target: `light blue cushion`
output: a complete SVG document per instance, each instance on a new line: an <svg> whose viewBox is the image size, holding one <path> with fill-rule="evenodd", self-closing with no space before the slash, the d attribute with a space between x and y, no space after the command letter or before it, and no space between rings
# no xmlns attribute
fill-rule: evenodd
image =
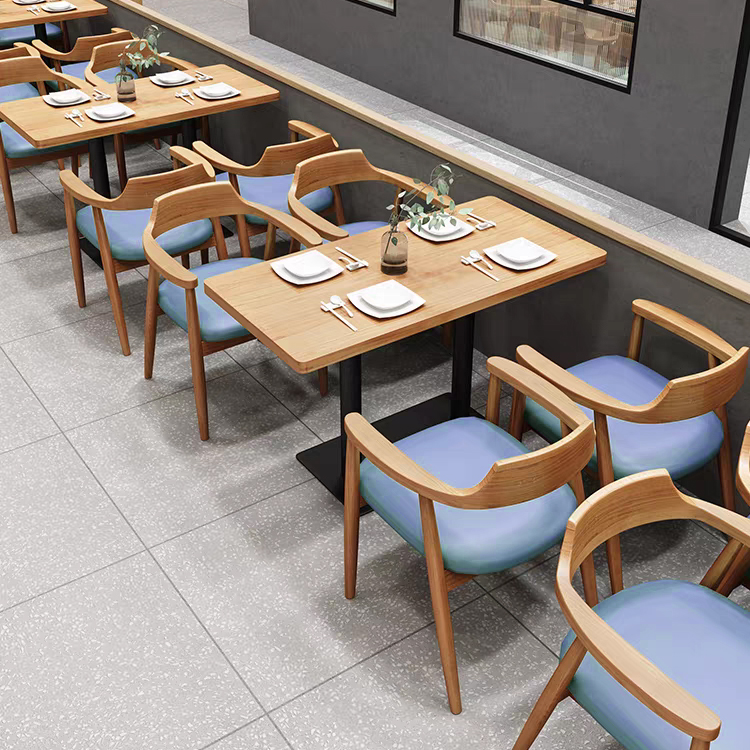
<svg viewBox="0 0 750 750"><path fill-rule="evenodd" d="M190 270L199 278L199 284L195 291L200 323L201 339L205 341L223 341L247 335L248 331L234 318L227 313L204 293L204 279L263 262L254 258L233 258L201 265ZM161 308L174 322L186 331L188 330L185 301L185 290L166 280L160 284L158 301Z"/></svg>
<svg viewBox="0 0 750 750"><path fill-rule="evenodd" d="M15 101L34 97L39 95L38 90L30 83L18 83L0 87L0 103Z"/></svg>
<svg viewBox="0 0 750 750"><path fill-rule="evenodd" d="M545 496L512 506L486 510L465 510L434 503L445 567L457 573L476 574L499 572L533 558L562 539L568 518L576 506L575 496L567 485ZM438 424L394 443L407 455L439 479L459 489L474 486L484 478L495 461L529 452L525 446L496 425L476 417L465 417ZM424 553L418 496L388 477L366 459L361 465L360 493L368 504L415 549Z"/></svg>
<svg viewBox="0 0 750 750"><path fill-rule="evenodd" d="M4 149L8 158L25 158L70 149L74 146L84 144L68 144L50 148L42 149L38 149L33 146L15 130L6 123L0 123L0 133L2 137Z"/></svg>
<svg viewBox="0 0 750 750"><path fill-rule="evenodd" d="M620 592L598 604L594 609L612 628L662 671L717 714L722 722L719 738L711 743L711 750L746 750L748 746L747 703L747 678L750 673L750 613L726 598L703 586L681 581L663 580L638 585ZM643 705L615 681L590 655L586 655L569 687L576 701L627 750L688 750L690 740ZM566 652L574 638L571 632L563 642L562 653Z"/></svg>
<svg viewBox="0 0 750 750"><path fill-rule="evenodd" d="M85 71L90 61L83 61L64 65L62 67L62 72L67 75L73 76L81 79L85 79ZM119 67L112 67L114 68L104 69L97 72L96 75L108 83L115 83L115 76L119 71Z"/></svg>
<svg viewBox="0 0 750 750"><path fill-rule="evenodd" d="M112 256L123 261L131 261L146 260L142 243L142 235L151 216L151 209L125 211L102 210ZM184 224L159 236L159 243L166 252L173 255L201 245L212 237L213 231L211 221L207 219ZM81 234L96 247L99 248L92 208L87 206L77 212L76 224Z"/></svg>
<svg viewBox="0 0 750 750"><path fill-rule="evenodd" d="M386 227L388 226L388 222L376 221L363 221L359 222L347 223L340 226L340 227L348 232L350 236L360 234L375 229Z"/></svg>
<svg viewBox="0 0 750 750"><path fill-rule="evenodd" d="M636 424L608 417L609 432L615 479L646 470L663 467L676 479L693 472L715 457L723 441L723 429L720 421L714 412L694 418L665 424ZM590 385L628 404L637 405L651 402L664 388L669 380L639 362L620 356L602 356L574 366L569 371ZM560 421L533 401L527 400L526 420L533 429L549 440L560 439ZM593 420L592 410L583 407L583 412ZM596 455L588 465L596 470Z"/></svg>
<svg viewBox="0 0 750 750"><path fill-rule="evenodd" d="M12 28L0 29L0 48L7 48L18 42L31 43L36 37L35 29L33 25ZM49 23L45 23L46 32L48 41L53 41L61 37L62 33L60 27Z"/></svg>
<svg viewBox="0 0 750 750"><path fill-rule="evenodd" d="M293 174L286 175L263 177L238 177L241 195L246 200L270 207L284 213L289 213L287 196L293 180ZM312 192L301 199L302 204L318 214L330 208L333 202L333 193L331 189L326 187ZM254 224L267 225L266 220L252 215L246 215L247 221ZM226 172L216 176L217 181L228 181L229 177Z"/></svg>

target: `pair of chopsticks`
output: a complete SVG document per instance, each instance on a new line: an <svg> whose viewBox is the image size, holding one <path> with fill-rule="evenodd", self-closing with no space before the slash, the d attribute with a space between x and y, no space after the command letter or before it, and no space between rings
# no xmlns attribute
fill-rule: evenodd
<svg viewBox="0 0 750 750"><path fill-rule="evenodd" d="M358 331L357 327L355 326L349 321L342 316L328 303L321 301L321 309L325 312L330 312L343 323L349 327L353 331Z"/></svg>

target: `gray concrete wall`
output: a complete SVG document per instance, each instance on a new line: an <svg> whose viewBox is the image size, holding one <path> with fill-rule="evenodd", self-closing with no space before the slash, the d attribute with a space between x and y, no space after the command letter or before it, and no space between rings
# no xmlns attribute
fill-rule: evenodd
<svg viewBox="0 0 750 750"><path fill-rule="evenodd" d="M605 353L625 353L632 316L631 301L640 296L666 304L706 324L737 346L747 343L750 329L750 306L601 235L553 213L464 170L453 194L459 202L485 195L495 195L608 250L608 261L605 267L488 310L477 317L477 345L485 354L513 357L516 345L527 342L564 366ZM211 118L212 145L233 158L249 162L257 158L266 144L285 140L287 119L303 119L332 132L344 148L362 148L374 164L425 178L437 161L434 155L247 67L245 72L281 90L279 102ZM705 369L705 355L674 337L647 326L643 348L643 360L669 377ZM344 186L343 193L348 219L384 218L392 196L389 189L378 190L373 183ZM177 55L201 65L224 62L243 69L239 64L197 43L166 32L163 45ZM746 385L730 405L729 412L735 459L750 412L750 388ZM715 501L720 497L713 465L691 477L685 484L702 496ZM143 25L140 17L113 4L107 23L140 31ZM107 24L97 19L93 26L101 31Z"/></svg>
<svg viewBox="0 0 750 750"><path fill-rule="evenodd" d="M699 0L643 0L631 91L629 95L548 67L453 36L454 0L401 0L395 17L343 0L250 0L252 33L620 191L703 226L708 225L745 0L723 0L718 4ZM747 164L750 146L746 141L737 149L737 159ZM741 190L736 179L731 191Z"/></svg>

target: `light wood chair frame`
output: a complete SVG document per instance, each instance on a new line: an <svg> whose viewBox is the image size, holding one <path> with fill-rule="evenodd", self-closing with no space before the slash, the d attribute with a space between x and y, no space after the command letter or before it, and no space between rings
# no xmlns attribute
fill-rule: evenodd
<svg viewBox="0 0 750 750"><path fill-rule="evenodd" d="M153 201L159 196L179 188L213 181L215 177L214 169L198 155L191 151L175 145L169 152L188 165L182 168L157 174L132 178L120 195L114 198L104 198L71 172L61 171L60 179L63 186L67 228L76 293L79 307L86 307L85 287L79 234L76 222L76 201L92 207L99 248L109 296L123 356L131 353L117 275L148 264L148 260L124 261L112 256L103 210L125 211L151 208ZM189 267L189 254L200 251L202 262L208 262L208 249L216 244L212 238L200 245L178 254L184 266Z"/></svg>
<svg viewBox="0 0 750 750"><path fill-rule="evenodd" d="M144 375L148 380L152 377L155 351L157 319L163 312L158 303L159 287L162 278L184 289L192 376L200 436L202 440L209 440L208 410L204 360L207 355L253 340L255 336L248 334L225 341L209 342L201 339L200 322L195 290L199 282L195 274L175 261L159 244L158 237L165 232L192 221L210 219L214 227L214 236L219 260L229 259L220 221L221 216L232 216L238 228L238 237L243 257L251 257L250 243L245 226L245 215L250 214L264 218L310 248L322 243L319 235L304 223L271 208L243 200L229 182L215 183L184 188L161 196L154 201L151 219L143 234L143 241L149 268L145 331ZM322 396L327 389L327 368L318 371L319 386Z"/></svg>
<svg viewBox="0 0 750 750"><path fill-rule="evenodd" d="M38 39L32 41L33 47L46 58L51 60L56 71L62 73L62 66L66 64L89 61L95 48L99 45L121 41L132 41L135 37L131 31L114 26L109 33L91 36L79 37L70 51L61 51Z"/></svg>
<svg viewBox="0 0 750 750"><path fill-rule="evenodd" d="M425 201L430 195L433 203L440 201L447 205L448 201L436 196L433 188L420 181L398 173L375 167L367 159L361 149L349 149L321 155L310 158L297 164L293 181L288 194L289 209L292 215L310 225L325 239L330 241L343 240L349 236L347 231L333 224L304 205L300 199L311 192L326 187L337 187L343 184L370 181L384 182L397 187L396 201L400 203L399 194L403 191L416 191Z"/></svg>
<svg viewBox="0 0 750 750"><path fill-rule="evenodd" d="M605 622L579 597L572 584L573 572L603 543L629 529L664 520L691 519L703 522L721 531L745 548L750 547L750 520L726 509L683 494L676 489L666 469L657 469L623 478L599 490L574 512L568 522L557 571L556 592L563 612L576 636L541 695L512 750L529 750L558 703L569 696L568 687L587 652L621 685L651 711L691 738L690 750L706 750L719 734L721 723L718 716L655 666ZM727 573L731 561L725 560L721 566L714 565L701 583L710 587Z"/></svg>
<svg viewBox="0 0 750 750"><path fill-rule="evenodd" d="M748 347L736 349L711 330L685 316L662 305L638 298L631 304L634 315L627 356L638 362L645 320L651 322L704 350L708 357L708 370L699 373L670 380L660 394L649 403L635 406L621 401L591 386L526 345L517 348L517 361L553 383L577 403L592 410L595 417L598 479L601 487L614 481L614 475L607 417L643 424L662 424L691 418L714 411L722 423L724 437L717 459L722 499L726 508L734 510L734 492L731 462L731 448L726 405L743 384L748 361ZM619 539L614 535L607 543L608 566L614 594L622 589L622 581ZM512 434L517 437L523 432L523 405L512 421Z"/></svg>
<svg viewBox="0 0 750 750"><path fill-rule="evenodd" d="M229 180L237 192L240 192L239 177L254 177L258 178L291 174L299 163L315 156L337 151L338 144L331 134L313 125L297 120L289 120L288 125L290 133L290 143L268 146L257 163L253 165L244 165L230 159L200 140L193 143L193 149L211 163L217 171L228 172ZM265 226L245 222L250 236L266 233L264 259L269 260L275 256L276 229L275 225L269 224ZM338 223L345 223L344 213L339 186L333 186L334 203L331 209ZM294 244L289 251L297 249Z"/></svg>
<svg viewBox="0 0 750 750"><path fill-rule="evenodd" d="M354 598L356 591L360 508L363 502L360 496L360 461L363 456L396 482L418 494L428 576L439 648L450 709L455 714L461 713L461 699L448 592L475 577L444 568L434 502L468 510L490 509L517 504L537 498L567 484L571 487L579 504L585 500L581 471L591 458L595 442L594 425L570 399L540 376L507 359L493 357L486 362L490 377L486 419L498 425L502 381L514 387L514 405L528 394L560 419L563 435L560 441L537 451L498 461L492 465L484 479L472 488L454 488L434 477L389 441L358 413L349 413L344 420L348 439L345 469L345 594L347 599ZM593 557L581 565L586 598L593 606L598 600Z"/></svg>
<svg viewBox="0 0 750 750"><path fill-rule="evenodd" d="M125 150L125 145L153 141L156 148L160 148L160 138L169 136L171 145L176 145L176 139L181 133L181 125L168 122L156 133L150 128L148 133L130 132L114 134L113 141L119 181L121 190L125 188L128 178ZM90 62L84 73L87 82L96 87L110 86L96 74L100 71L119 66L119 56L132 41L131 39L95 45L92 49ZM170 55L158 54L160 63L178 70L186 71L195 67L189 62ZM208 128L208 117L200 117L201 128L204 139L210 140Z"/></svg>
<svg viewBox="0 0 750 750"><path fill-rule="evenodd" d="M48 68L41 58L38 51L29 45L19 44L0 53L0 80L4 86L20 83L33 83L41 95L46 93L45 81L57 81L64 86L72 83L75 79ZM72 172L77 174L80 163L80 157L88 151L86 143L73 145L67 148L49 153L20 158L10 158L6 154L0 134L0 183L4 195L10 231L14 234L18 232L17 218L10 176L12 170L44 163L56 160L60 171L65 169L64 159L70 158Z"/></svg>

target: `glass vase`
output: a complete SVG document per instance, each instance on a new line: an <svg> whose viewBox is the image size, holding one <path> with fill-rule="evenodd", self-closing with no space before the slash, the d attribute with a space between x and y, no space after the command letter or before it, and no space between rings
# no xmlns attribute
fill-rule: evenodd
<svg viewBox="0 0 750 750"><path fill-rule="evenodd" d="M381 237L381 270L384 274L391 275L399 275L405 273L408 268L408 239L406 233L399 230L393 231L389 230Z"/></svg>
<svg viewBox="0 0 750 750"><path fill-rule="evenodd" d="M120 80L116 82L117 98L119 102L133 102L136 98L135 80L131 78L126 80Z"/></svg>

